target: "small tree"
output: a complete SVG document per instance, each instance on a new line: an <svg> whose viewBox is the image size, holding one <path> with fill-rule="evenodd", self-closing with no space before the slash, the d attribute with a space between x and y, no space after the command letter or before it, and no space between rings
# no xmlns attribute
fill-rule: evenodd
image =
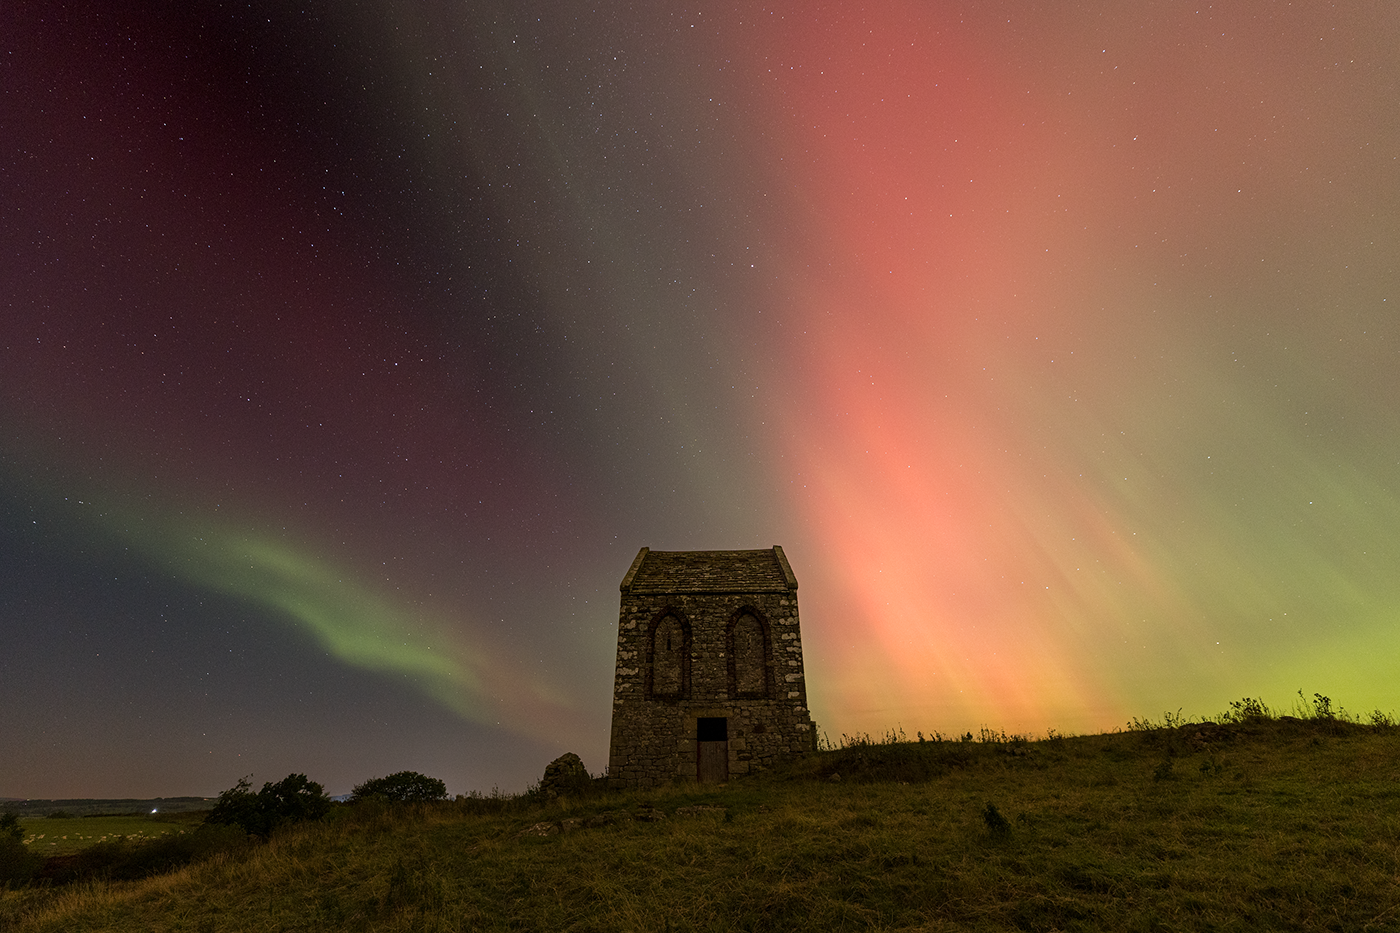
<svg viewBox="0 0 1400 933"><path fill-rule="evenodd" d="M239 779L235 786L221 792L215 805L203 821L208 824L239 826L248 834L263 835L264 831L261 820L257 796L251 789L248 775Z"/></svg>
<svg viewBox="0 0 1400 933"><path fill-rule="evenodd" d="M222 792L215 806L205 819L206 823L240 826L245 832L267 839L278 826L288 823L320 819L329 811L331 803L321 784L308 780L304 774L292 774L275 784L266 782L258 793L253 793L247 777L241 778L234 787Z"/></svg>
<svg viewBox="0 0 1400 933"><path fill-rule="evenodd" d="M6 811L0 814L0 843L11 842L23 844L24 831L19 824L18 814L12 811Z"/></svg>
<svg viewBox="0 0 1400 933"><path fill-rule="evenodd" d="M443 781L411 771L402 771L380 778L374 778L352 788L352 801L358 801L374 797L393 802L425 802L444 799L447 795L446 785Z"/></svg>
<svg viewBox="0 0 1400 933"><path fill-rule="evenodd" d="M304 774L292 774L276 784L265 785L259 793L266 809L274 815L274 823L318 820L329 812L332 803L320 783L308 780Z"/></svg>
<svg viewBox="0 0 1400 933"><path fill-rule="evenodd" d="M32 853L23 843L24 831L19 822L17 814L11 811L0 813L0 886L5 882L25 882L31 879L44 859L36 853Z"/></svg>

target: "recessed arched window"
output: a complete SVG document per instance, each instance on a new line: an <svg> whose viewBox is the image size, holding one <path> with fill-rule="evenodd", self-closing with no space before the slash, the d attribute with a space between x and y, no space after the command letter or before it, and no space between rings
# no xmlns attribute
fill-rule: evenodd
<svg viewBox="0 0 1400 933"><path fill-rule="evenodd" d="M689 650L689 632L682 620L672 613L666 613L655 622L652 629L650 649L649 693L657 697L683 697L688 686Z"/></svg>
<svg viewBox="0 0 1400 933"><path fill-rule="evenodd" d="M765 697L768 693L769 642L766 625L753 611L743 610L735 618L731 624L729 633L730 683L732 694L741 697Z"/></svg>

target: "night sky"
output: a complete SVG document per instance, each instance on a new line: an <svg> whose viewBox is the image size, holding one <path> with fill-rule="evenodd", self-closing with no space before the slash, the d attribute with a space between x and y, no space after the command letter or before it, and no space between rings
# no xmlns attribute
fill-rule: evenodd
<svg viewBox="0 0 1400 933"><path fill-rule="evenodd" d="M1280 707L1319 691L1357 713L1400 706L1400 4L1342 4L789 2L119 2L17 0L0 5L0 797L213 795L249 773L257 785L302 771L332 792L404 768L443 778L452 792L521 790L564 750L605 768L620 582L638 549L784 548L799 581L812 712L824 732L1100 731L1167 711L1209 715L1248 695Z"/></svg>

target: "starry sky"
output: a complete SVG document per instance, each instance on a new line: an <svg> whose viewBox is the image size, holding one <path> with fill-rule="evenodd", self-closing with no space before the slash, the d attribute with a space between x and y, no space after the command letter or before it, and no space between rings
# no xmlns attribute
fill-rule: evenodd
<svg viewBox="0 0 1400 933"><path fill-rule="evenodd" d="M1400 6L1386 3L695 2L365 0L358 2L16 0L0 11L0 797L201 795L302 771L332 792L404 768L443 778L453 793L523 790L558 753L576 751L595 774L605 768L620 582L638 549L784 548L799 580L810 702L825 733L1112 730L1137 717L1214 714L1245 695L1282 707L1319 691L1358 714L1400 706Z"/></svg>

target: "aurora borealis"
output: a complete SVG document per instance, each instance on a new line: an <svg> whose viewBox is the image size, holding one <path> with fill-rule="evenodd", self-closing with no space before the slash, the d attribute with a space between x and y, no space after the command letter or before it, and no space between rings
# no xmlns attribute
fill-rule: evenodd
<svg viewBox="0 0 1400 933"><path fill-rule="evenodd" d="M411 768L445 779L451 791L521 789L567 749L596 771L605 764L619 582L638 549L783 547L799 577L812 715L826 732L1098 731L1168 711L1210 715L1246 694L1279 706L1317 690L1354 711L1400 709L1400 19L1394 4L971 3L230 3L17 3L0 15L0 796L212 795L250 772L258 782L302 771L336 794L369 777Z"/></svg>

